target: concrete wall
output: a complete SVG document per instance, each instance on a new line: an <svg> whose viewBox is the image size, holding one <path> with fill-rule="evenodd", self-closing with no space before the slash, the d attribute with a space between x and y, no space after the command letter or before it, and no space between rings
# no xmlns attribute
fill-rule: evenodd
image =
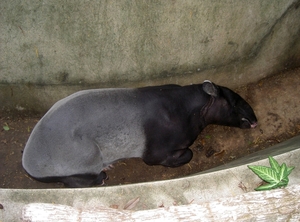
<svg viewBox="0 0 300 222"><path fill-rule="evenodd" d="M218 83L231 87L252 82L287 68L300 66L300 0L228 0L178 1L174 0L154 1L113 0L109 1L55 0L51 1L35 0L5 0L0 2L0 52L0 109L34 110L44 112L57 100L77 90L93 87L123 87L170 83L187 84L200 82L208 78Z"/></svg>

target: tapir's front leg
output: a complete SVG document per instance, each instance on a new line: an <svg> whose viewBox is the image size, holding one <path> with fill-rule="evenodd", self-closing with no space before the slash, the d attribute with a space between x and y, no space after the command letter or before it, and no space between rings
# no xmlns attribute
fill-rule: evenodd
<svg viewBox="0 0 300 222"><path fill-rule="evenodd" d="M188 148L186 148L184 149L176 150L165 153L156 153L158 155L150 155L148 152L148 155L144 156L143 160L146 164L151 165L162 165L168 167L178 167L183 165L187 163L192 159L193 155L192 151Z"/></svg>
<svg viewBox="0 0 300 222"><path fill-rule="evenodd" d="M191 160L193 156L193 152L188 148L184 149L183 149L172 151L174 152L169 153L167 157L161 164L162 165L169 167L178 167L183 165L187 163Z"/></svg>

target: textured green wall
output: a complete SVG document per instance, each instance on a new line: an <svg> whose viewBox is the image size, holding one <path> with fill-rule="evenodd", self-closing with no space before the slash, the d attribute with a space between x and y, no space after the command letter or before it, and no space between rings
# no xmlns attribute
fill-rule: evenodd
<svg viewBox="0 0 300 222"><path fill-rule="evenodd" d="M0 100L4 109L18 106L27 109L45 110L57 100L77 90L90 87L133 86L169 83L187 84L200 82L205 79L211 79L217 83L233 87L251 82L284 69L299 66L300 50L300 22L300 1L290 0L228 0L178 1L174 0L154 1L133 1L117 0L107 1L97 0L93 1L41 0L5 0L0 2L0 48L1 52L0 65Z"/></svg>

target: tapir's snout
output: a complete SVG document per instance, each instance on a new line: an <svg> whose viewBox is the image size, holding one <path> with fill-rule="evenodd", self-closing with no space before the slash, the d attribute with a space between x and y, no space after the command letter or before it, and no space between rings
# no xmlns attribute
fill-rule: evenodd
<svg viewBox="0 0 300 222"><path fill-rule="evenodd" d="M251 124L251 128L256 128L257 124L258 125L256 121L255 123Z"/></svg>
<svg viewBox="0 0 300 222"><path fill-rule="evenodd" d="M257 124L258 124L256 119L254 120L250 120L246 118L242 118L242 123L243 121L242 125L243 127L241 128L256 128Z"/></svg>

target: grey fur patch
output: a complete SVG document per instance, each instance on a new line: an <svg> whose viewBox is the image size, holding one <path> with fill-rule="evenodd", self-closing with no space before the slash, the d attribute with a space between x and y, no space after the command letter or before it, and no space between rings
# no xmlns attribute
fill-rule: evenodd
<svg viewBox="0 0 300 222"><path fill-rule="evenodd" d="M142 126L143 116L141 107L135 98L134 89L97 89L93 90L87 90L78 92L57 102L46 114L39 122L34 129L26 145L23 155L23 166L30 175L34 177L66 176L74 174L94 173L99 174L101 170L120 158L142 157L145 146L145 137Z"/></svg>

